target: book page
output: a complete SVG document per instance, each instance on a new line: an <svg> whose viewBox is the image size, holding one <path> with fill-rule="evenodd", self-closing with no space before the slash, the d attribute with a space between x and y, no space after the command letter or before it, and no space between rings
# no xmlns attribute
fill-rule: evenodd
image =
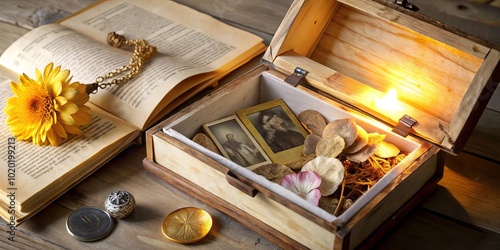
<svg viewBox="0 0 500 250"><path fill-rule="evenodd" d="M35 67L42 68L51 61L72 71L75 80L85 83L91 83L99 76L128 63L132 54L132 48L127 50L114 48L106 44L107 32L114 31L124 35L129 39L145 38L151 45L157 46L158 53L147 62L139 75L124 84L112 86L91 96L91 102L144 130L149 117L155 115L169 102L201 82L205 82L218 75L229 72L236 65L240 65L264 50L265 47L260 37L229 26L211 17L171 1L104 1L60 23L70 29L53 24L36 29L20 39L9 48L0 59L0 63L19 73L33 74ZM174 89L181 81L184 87ZM169 92L169 100L164 99ZM157 107L160 102L162 107Z"/></svg>
<svg viewBox="0 0 500 250"><path fill-rule="evenodd" d="M94 105L88 104L91 109L92 123L82 128L83 134L70 136L59 146L37 146L28 142L18 141L14 138L5 124L6 116L4 112L0 112L0 141L5 144L0 149L0 198L2 206L10 203L8 194L15 194L16 213L21 214L33 211L46 204L66 191L79 180L96 170L103 162L113 156L113 152L121 150L138 136L139 132L135 126L113 116ZM12 94L8 80L0 83L0 107L4 108L7 100Z"/></svg>
<svg viewBox="0 0 500 250"><path fill-rule="evenodd" d="M44 67L50 62L54 62L56 66L61 64L63 69L70 69L73 80L83 83L93 83L97 77L105 74L113 69L126 65L130 59L132 52L118 49L106 44L100 43L90 38L82 36L69 28L56 24L50 24L31 31L12 44L0 57L0 64L12 70L18 74L26 73L29 77L34 77L36 68L43 72ZM175 74L168 77L160 74L181 67L187 67L187 63L180 60L174 60L158 54L136 78L120 86L114 86L105 90L101 90L96 94L91 96L91 102L141 128L151 112L162 97L179 82L188 77L187 75ZM169 78L171 85L165 84L165 80ZM198 73L205 71L201 69Z"/></svg>
<svg viewBox="0 0 500 250"><path fill-rule="evenodd" d="M148 100L148 92L160 91L164 96L169 92L169 100L163 100L161 108L169 102L182 94L184 90L191 89L196 84L218 75L226 74L231 70L266 50L261 38L248 32L230 26L212 17L172 1L156 0L145 1L137 0L113 0L100 3L61 22L61 24L104 43L108 32L114 31L130 39L146 39L148 43L157 47L158 52L155 57L170 59L162 61L153 59L152 63L146 66L152 75L141 74L136 81L140 83L137 87L123 87L112 89L111 92L122 99L129 98L132 103L133 108L143 106L151 106L152 100ZM207 73L185 80L182 88L173 89L183 79L203 72ZM100 99L95 101L98 105L112 109L103 98L96 96ZM166 84L157 84L155 79L162 79ZM153 117L159 110L149 112ZM135 110L131 110L132 116L136 116ZM155 64L165 64L159 67Z"/></svg>

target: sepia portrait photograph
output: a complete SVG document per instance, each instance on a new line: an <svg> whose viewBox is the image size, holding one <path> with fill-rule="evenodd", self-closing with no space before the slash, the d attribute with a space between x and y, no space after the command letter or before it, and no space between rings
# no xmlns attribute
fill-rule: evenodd
<svg viewBox="0 0 500 250"><path fill-rule="evenodd" d="M204 124L203 128L205 132L215 143L223 155L225 157L242 166L250 169L251 170L265 163L271 163L269 157L267 156L259 145L239 120L237 116L233 115L210 123Z"/></svg>
<svg viewBox="0 0 500 250"><path fill-rule="evenodd" d="M237 111L238 116L246 127L263 149L269 156L273 162L285 164L301 157L304 141L307 133L295 116L282 99L279 99L247 108L247 109Z"/></svg>

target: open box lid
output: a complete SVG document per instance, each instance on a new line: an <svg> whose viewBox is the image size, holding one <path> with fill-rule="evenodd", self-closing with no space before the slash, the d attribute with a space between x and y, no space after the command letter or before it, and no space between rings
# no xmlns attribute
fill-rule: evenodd
<svg viewBox="0 0 500 250"><path fill-rule="evenodd" d="M371 0L295 0L282 21L262 60L285 74L301 74L297 67L306 73L304 78L309 86L369 116L394 127L396 132L404 136L409 134L434 144L451 153L456 154L463 148L495 89L500 77L500 52L482 44L433 24L429 17L425 21L403 12L396 10L398 6L390 7L391 3L384 5ZM388 105L380 101L393 88L397 93L397 101Z"/></svg>

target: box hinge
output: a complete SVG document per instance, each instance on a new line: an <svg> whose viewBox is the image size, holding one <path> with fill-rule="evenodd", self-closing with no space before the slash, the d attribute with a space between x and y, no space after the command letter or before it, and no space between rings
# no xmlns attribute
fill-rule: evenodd
<svg viewBox="0 0 500 250"><path fill-rule="evenodd" d="M395 0L395 3L400 6L404 7L406 9L414 11L419 11L419 8L415 5L411 3L410 3L406 0Z"/></svg>
<svg viewBox="0 0 500 250"><path fill-rule="evenodd" d="M307 73L307 71L299 67L296 67L293 73L285 78L285 82L286 82L294 86L296 86L305 80L304 78Z"/></svg>
<svg viewBox="0 0 500 250"><path fill-rule="evenodd" d="M401 119L400 117L398 124L393 128L392 132L393 132L403 137L409 136L408 135L411 129L417 122L416 120L409 116L405 114Z"/></svg>

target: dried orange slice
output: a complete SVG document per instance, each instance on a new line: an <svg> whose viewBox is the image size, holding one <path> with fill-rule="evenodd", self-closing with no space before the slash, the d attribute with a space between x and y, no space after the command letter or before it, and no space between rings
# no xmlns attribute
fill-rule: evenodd
<svg viewBox="0 0 500 250"><path fill-rule="evenodd" d="M191 207L186 207L174 211L165 218L162 224L162 232L167 238L175 242L183 244L193 243L202 239L208 234L212 226L212 218L207 212L199 208Z"/></svg>

